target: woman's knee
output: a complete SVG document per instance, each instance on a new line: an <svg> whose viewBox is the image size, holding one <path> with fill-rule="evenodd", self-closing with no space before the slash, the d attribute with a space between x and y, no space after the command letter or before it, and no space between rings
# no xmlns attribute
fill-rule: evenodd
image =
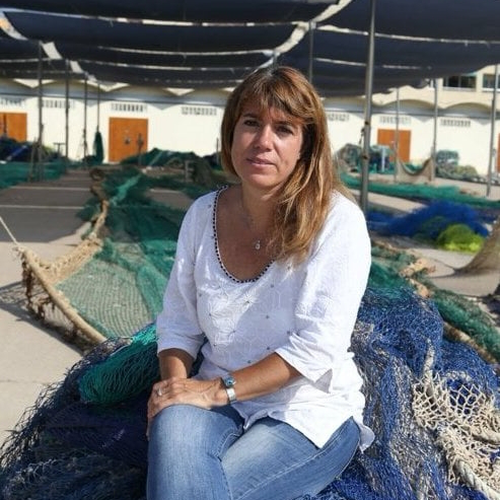
<svg viewBox="0 0 500 500"><path fill-rule="evenodd" d="M164 409L155 416L151 425L150 439L160 446L176 450L182 449L189 454L189 449L194 452L207 451L218 453L225 445L226 441L235 438L241 431L241 424L236 420L240 419L230 413L208 410L189 405L174 405Z"/></svg>
<svg viewBox="0 0 500 500"><path fill-rule="evenodd" d="M202 420L199 409L193 406L185 405L174 405L164 409L154 417L151 426L151 439L157 439L161 441L167 441L170 446L174 446L178 444L183 444L187 441L196 441L198 433L202 434L203 430Z"/></svg>

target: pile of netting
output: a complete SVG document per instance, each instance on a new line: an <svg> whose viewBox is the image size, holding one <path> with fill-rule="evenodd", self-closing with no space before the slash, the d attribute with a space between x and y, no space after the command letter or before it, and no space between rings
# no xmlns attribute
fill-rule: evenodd
<svg viewBox="0 0 500 500"><path fill-rule="evenodd" d="M13 138L5 136L0 136L0 189L9 187L24 182L48 180L57 179L66 172L68 168L77 168L78 164L69 160L50 148L35 142L24 141L20 142Z"/></svg>
<svg viewBox="0 0 500 500"><path fill-rule="evenodd" d="M106 174L94 171L93 197L81 215L92 223L93 229L73 252L52 263L43 262L30 251L23 250L24 280L31 310L50 325L87 339L95 347L69 371L64 381L47 389L26 413L2 448L0 459L0 486L4 500L31 499L75 500L84 498L103 499L143 500L147 450L145 410L149 389L159 376L156 355L154 319L161 306L163 290L172 265L179 225L186 208L174 208L153 200L151 193L162 188L185 194L190 200L212 188L185 181L184 173L148 176L135 169L118 169ZM425 278L425 267L415 258L388 245L374 242L370 284L362 303L352 345L365 383L367 402L366 419L378 438L364 454L360 454L338 481L331 484L317 499L325 500L450 499L500 499L500 417L498 379L495 374L500 358L500 345L497 326L477 305L458 295L433 287Z"/></svg>
<svg viewBox="0 0 500 500"><path fill-rule="evenodd" d="M64 255L52 263L40 261L31 251L25 249L22 253L24 271L23 278L30 310L51 327L71 334L73 338L85 337L93 343L112 338L130 337L145 324L154 320L161 308L162 295L173 262L180 223L190 200L212 188L185 181L183 173L177 173L146 175L133 167L98 174L92 189L94 195L80 215L86 220L93 221L94 229L85 240L68 255ZM480 334L481 338L495 338L498 333L488 316L478 309L473 303L446 291L437 291L435 295L444 297L438 304L439 310L448 322L473 337L487 329L488 335ZM185 196L186 205L175 207L153 200L152 193L161 189L169 189ZM399 258L395 252L386 252L384 256L386 268L395 270L395 276L399 273L397 262ZM400 284L389 280L395 287Z"/></svg>
<svg viewBox="0 0 500 500"><path fill-rule="evenodd" d="M120 162L123 165L137 165L155 167L161 167L182 168L186 162L193 161L199 161L201 158L193 152L181 152L169 150L163 150L156 148L150 150L136 155L132 155L122 159Z"/></svg>
<svg viewBox="0 0 500 500"><path fill-rule="evenodd" d="M471 346L489 363L500 373L500 334L493 318L484 312L483 308L477 303L454 292L436 287L427 276L428 264L425 259L419 258L381 241L373 240L372 253L371 282L379 286L397 289L401 287L410 286L422 296L431 299L444 322L444 332L448 339L465 343Z"/></svg>
<svg viewBox="0 0 500 500"><path fill-rule="evenodd" d="M80 214L83 219L95 222L93 230L71 253L62 256L52 263L42 261L28 249L22 249L23 277L30 311L51 327L70 334L74 338L84 338L93 343L116 337L129 337L143 325L153 320L160 311L163 291L173 263L178 232L185 209L170 207L156 201L145 194L153 188L165 188L183 191L187 200L206 192L206 188L190 183L185 183L176 176L149 177L134 169L117 169L104 175L98 171L93 173L96 180L92 188L94 195Z"/></svg>
<svg viewBox="0 0 500 500"><path fill-rule="evenodd" d="M61 160L61 155L51 148L44 145L40 145L37 141L33 142L27 141L20 141L2 134L0 137L0 161L11 162L11 161L20 162L30 162L35 158L43 157L47 161L54 161Z"/></svg>
<svg viewBox="0 0 500 500"><path fill-rule="evenodd" d="M436 186L425 184L397 183L389 182L378 182L370 180L369 187L370 192L424 202L434 200L447 200L456 203L461 203L475 207L479 207L486 211L490 209L494 212L500 210L500 201L490 200L484 197L478 196L470 192L465 192L458 187L453 185ZM349 187L353 189L359 189L361 185L361 179L357 176L342 173L341 177L344 183Z"/></svg>
<svg viewBox="0 0 500 500"><path fill-rule="evenodd" d="M315 498L319 500L374 500L401 499L479 500L500 498L500 403L498 399L498 380L491 365L484 362L470 346L444 339L442 320L433 302L422 298L407 286L396 288L380 287L374 275L361 305L352 345L363 380L367 403L365 418L376 434L376 441L366 452L359 454L341 477ZM129 342L119 339L108 340L97 347L72 368L62 383L49 388L29 410L1 450L1 479L3 500L36 500L103 499L143 500L147 464L146 405L149 389L159 376L156 355L154 324L149 324L136 333Z"/></svg>
<svg viewBox="0 0 500 500"><path fill-rule="evenodd" d="M63 159L33 164L29 162L0 162L0 189L9 187L24 182L48 180L58 179L66 172L68 168L76 168L74 164L69 164Z"/></svg>
<svg viewBox="0 0 500 500"><path fill-rule="evenodd" d="M466 204L453 202L445 200L438 200L404 215L396 215L374 210L368 212L367 219L369 228L382 235L388 236L399 235L430 243L440 248L448 250L475 253L480 249L489 232L486 224L491 222L491 213L485 216L476 209Z"/></svg>

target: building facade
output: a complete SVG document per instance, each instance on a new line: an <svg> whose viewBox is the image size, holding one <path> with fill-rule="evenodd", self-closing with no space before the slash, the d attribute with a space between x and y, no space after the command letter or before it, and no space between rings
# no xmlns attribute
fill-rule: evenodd
<svg viewBox="0 0 500 500"><path fill-rule="evenodd" d="M193 152L199 155L213 154L219 147L219 129L225 102L230 91L220 90L173 92L169 89L98 84L92 82L74 81L68 82L44 81L40 90L36 81L0 80L0 132L21 141L35 141L41 135L44 144L65 153L66 149L70 158L78 160L93 152L93 143L96 130L102 133L106 162L117 162L122 158L153 149ZM434 148L458 151L461 165L474 166L479 174L486 175L491 164L492 174L496 176L500 174L500 160L496 152L500 147L500 128L497 120L492 120L495 79L495 67L491 66L469 75L458 75L431 82L424 88L405 87L385 94L373 95L371 127L371 144L384 144L396 149L400 160L417 164L429 158ZM365 102L363 96L325 99L330 135L334 152L347 144L360 144L363 131Z"/></svg>

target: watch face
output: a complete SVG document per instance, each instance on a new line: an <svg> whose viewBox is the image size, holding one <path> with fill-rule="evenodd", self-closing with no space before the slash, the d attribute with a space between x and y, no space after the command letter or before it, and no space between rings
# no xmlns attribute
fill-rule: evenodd
<svg viewBox="0 0 500 500"><path fill-rule="evenodd" d="M233 376L230 375L223 379L224 386L227 387L233 387L235 384L235 380Z"/></svg>

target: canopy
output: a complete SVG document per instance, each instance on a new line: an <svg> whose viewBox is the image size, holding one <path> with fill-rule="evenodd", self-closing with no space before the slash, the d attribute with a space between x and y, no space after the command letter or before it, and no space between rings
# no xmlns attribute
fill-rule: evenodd
<svg viewBox="0 0 500 500"><path fill-rule="evenodd" d="M232 87L254 68L274 62L293 65L311 77L322 96L364 94L370 15L370 0L238 0L141 0L3 0L0 36L0 76L8 78L35 78L40 67L44 79L62 78L69 66L72 79L88 77L97 81L176 88ZM487 65L500 62L500 36L497 25L500 18L500 2L496 0L421 0L414 2L399 0L377 0L373 88L379 92L405 85L422 86L430 79L474 71ZM42 45L42 65L38 65L39 41Z"/></svg>

